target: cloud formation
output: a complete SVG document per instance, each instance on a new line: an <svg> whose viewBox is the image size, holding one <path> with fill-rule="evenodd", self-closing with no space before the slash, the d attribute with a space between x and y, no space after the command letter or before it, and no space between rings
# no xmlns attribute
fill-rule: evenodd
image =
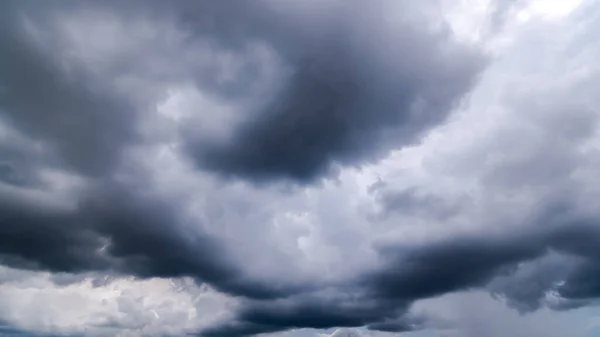
<svg viewBox="0 0 600 337"><path fill-rule="evenodd" d="M600 226L594 201L600 196L597 174L599 143L597 84L600 46L592 37L600 22L592 1L560 19L534 16L530 6L508 6L488 0L481 31L493 26L494 33L475 43L460 35L444 1L363 2L335 0L281 3L274 1L212 3L181 0L166 2L157 1L6 2L0 5L0 49L6 52L0 63L0 294L9 304L0 306L0 331L99 336L178 335L185 333L219 337L285 333L346 327L331 336L434 330L450 335L483 335L481 325L422 304L485 292L520 313L563 311L596 305L600 294ZM82 314L67 310L69 302L79 305ZM52 302L62 309L39 313ZM27 300L32 292L46 296Z"/></svg>
<svg viewBox="0 0 600 337"><path fill-rule="evenodd" d="M286 5L282 6L283 17L290 21L282 28L276 17L263 17L264 34L254 38L270 46L281 60L286 73L272 96L257 104L249 106L246 114L252 115L239 124L228 139L214 144L191 143L192 153L196 154L200 165L224 174L262 181L285 178L303 182L309 182L330 173L334 165L360 165L366 161L380 159L392 148L415 143L429 127L442 122L472 86L484 65L484 57L473 48L456 42L446 27L432 28L411 22L411 15L419 6L410 1L404 10L390 15L395 6L381 2L367 5L356 2L347 3L333 2L321 4L310 3L299 9L296 18L288 17ZM302 19L316 12L321 14L306 19L310 25Z"/></svg>

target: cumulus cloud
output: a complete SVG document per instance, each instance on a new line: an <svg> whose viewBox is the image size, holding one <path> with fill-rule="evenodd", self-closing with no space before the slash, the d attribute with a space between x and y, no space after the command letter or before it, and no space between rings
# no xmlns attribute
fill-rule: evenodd
<svg viewBox="0 0 600 337"><path fill-rule="evenodd" d="M0 311L3 318L16 333L26 333L26 331L36 331L36 335L64 335L124 336L147 335L178 335L187 331L193 331L203 322L207 323L220 318L226 314L226 308L232 304L226 297L205 286L197 286L192 280L187 278L172 280L155 278L143 280L128 278L115 279L100 285L93 282L102 276L90 274L78 282L67 284L55 284L51 273L37 272L29 272L25 276L23 271L2 267L0 275L15 275L9 279L2 277L0 291L3 300Z"/></svg>

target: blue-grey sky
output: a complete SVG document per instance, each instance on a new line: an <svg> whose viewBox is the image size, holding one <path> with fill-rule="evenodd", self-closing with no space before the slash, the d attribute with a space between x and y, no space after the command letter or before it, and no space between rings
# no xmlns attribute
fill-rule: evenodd
<svg viewBox="0 0 600 337"><path fill-rule="evenodd" d="M360 337L398 335L413 337L600 337L600 212L595 201L600 199L600 100L597 89L600 84L600 3L595 0L563 0L251 1L133 0L31 1L6 0L0 6L0 334L32 336L182 336Z"/></svg>

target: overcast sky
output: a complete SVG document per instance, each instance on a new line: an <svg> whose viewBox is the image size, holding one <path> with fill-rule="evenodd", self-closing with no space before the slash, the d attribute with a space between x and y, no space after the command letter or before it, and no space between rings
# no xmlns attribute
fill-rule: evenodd
<svg viewBox="0 0 600 337"><path fill-rule="evenodd" d="M600 3L596 0L311 0L307 1L5 0L0 2L0 336L178 336L233 337L260 334L276 337L458 337L600 337L600 153Z"/></svg>

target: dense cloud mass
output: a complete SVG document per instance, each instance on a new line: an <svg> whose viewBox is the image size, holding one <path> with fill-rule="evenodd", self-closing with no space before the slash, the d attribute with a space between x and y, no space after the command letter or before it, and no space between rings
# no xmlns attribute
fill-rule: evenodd
<svg viewBox="0 0 600 337"><path fill-rule="evenodd" d="M595 37L600 23L598 2L582 0L568 5L541 0L505 1L482 0L471 6L444 0L390 2L328 1L83 1L4 1L0 9L0 333L36 336L247 336L259 334L313 336L373 336L388 333L436 333L440 336L588 336L597 330L593 311L600 297L600 215L595 201L600 198L600 138L598 97L600 44Z"/></svg>
<svg viewBox="0 0 600 337"><path fill-rule="evenodd" d="M335 4L333 8L313 9L323 11L310 28L290 17L292 23L282 31L274 27L266 31L277 36L261 36L265 43L272 44L290 74L286 76L273 97L250 109L253 116L234 128L231 138L216 144L194 144L192 152L198 155L200 164L222 173L262 180L284 177L302 181L311 180L328 172L334 164L358 164L370 159L379 159L389 148L413 143L429 127L442 121L472 85L483 64L483 57L470 48L456 43L445 29L431 29L409 22L410 9L391 19L385 18L388 5L378 2L368 5L356 2L351 4ZM271 40L286 37L286 43L282 46Z"/></svg>

